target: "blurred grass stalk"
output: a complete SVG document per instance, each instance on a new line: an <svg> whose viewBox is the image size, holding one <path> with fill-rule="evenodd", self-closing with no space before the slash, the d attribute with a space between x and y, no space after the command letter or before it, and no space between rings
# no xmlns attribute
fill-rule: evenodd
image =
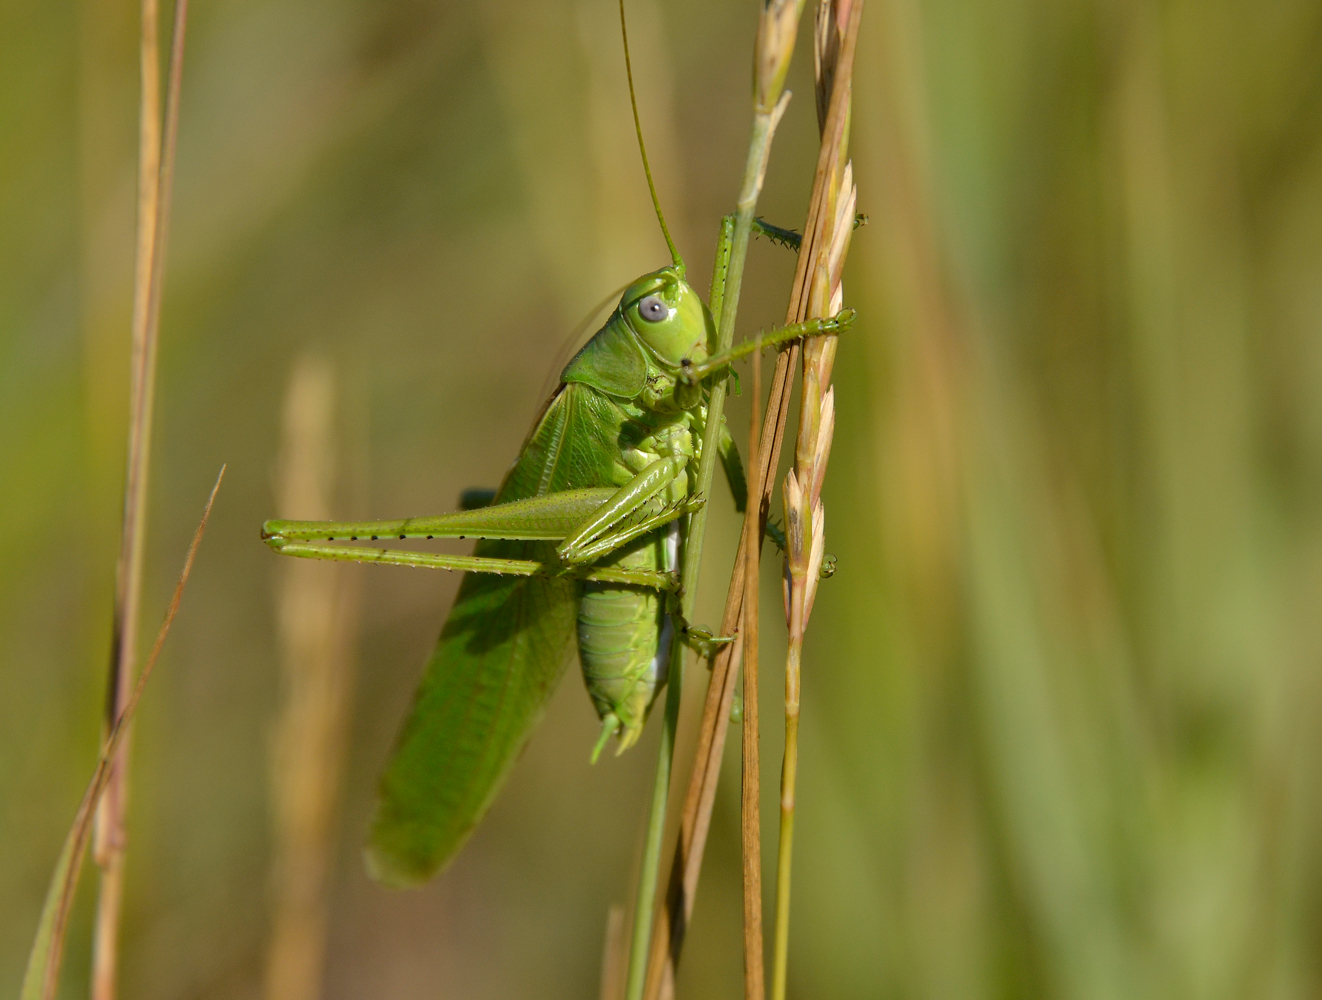
<svg viewBox="0 0 1322 1000"><path fill-rule="evenodd" d="M130 407L121 546L117 564L106 722L107 735L114 729L133 688L142 580L161 294L177 131L187 0L176 0L168 76L165 119L161 115L157 0L143 0L140 15L140 86L138 194L130 373ZM101 873L94 931L91 1000L115 1000L118 963L118 942L126 848L127 774L131 743L131 728L124 732L97 815L94 854Z"/></svg>
<svg viewBox="0 0 1322 1000"><path fill-rule="evenodd" d="M599 990L599 1000L623 1000L623 990L625 982L625 922L626 910L622 904L612 904L608 909L602 956L601 978Z"/></svg>
<svg viewBox="0 0 1322 1000"><path fill-rule="evenodd" d="M282 703L272 746L271 792L275 842L271 933L268 946L265 985L267 1000L315 1000L322 992L329 906L329 879L350 712L361 604L359 576L348 566L288 560L279 567L278 626L281 655ZM278 493L281 516L329 520L336 481L335 415L336 383L331 363L307 354L295 363L285 399Z"/></svg>
<svg viewBox="0 0 1322 1000"><path fill-rule="evenodd" d="M772 1000L784 1000L786 989L793 833L796 801L802 648L825 554L824 509L820 496L834 431L835 415L834 388L829 384L838 341L836 336L810 338L804 342L800 418L794 467L787 473L783 489L786 530L785 606L788 634L785 682L785 742L781 784L772 987ZM851 112L853 62L864 0L822 0L815 19L814 47L817 103L822 140L809 215L800 249L795 294L803 312L791 322L833 316L843 308L842 272L853 227L857 196L851 163L846 160Z"/></svg>

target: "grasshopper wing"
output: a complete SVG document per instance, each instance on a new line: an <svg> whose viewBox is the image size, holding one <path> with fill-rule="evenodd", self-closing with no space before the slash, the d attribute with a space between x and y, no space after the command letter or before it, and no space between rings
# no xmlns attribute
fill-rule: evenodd
<svg viewBox="0 0 1322 1000"><path fill-rule="evenodd" d="M382 780L367 853L368 869L380 883L402 887L423 883L448 863L486 812L564 673L575 628L579 583L568 578L517 578L470 573L465 576ZM618 408L590 387L569 383L553 395L497 495L497 503L580 487L615 485L620 421ZM487 557L554 560L554 542L489 540L478 543L474 554Z"/></svg>
<svg viewBox="0 0 1322 1000"><path fill-rule="evenodd" d="M490 804L564 672L575 624L575 581L504 577L469 573L465 577L383 777L367 857L371 875L384 884L403 887L421 883L438 871L457 851ZM554 544L542 542L488 542L479 544L475 554L507 558L553 558Z"/></svg>

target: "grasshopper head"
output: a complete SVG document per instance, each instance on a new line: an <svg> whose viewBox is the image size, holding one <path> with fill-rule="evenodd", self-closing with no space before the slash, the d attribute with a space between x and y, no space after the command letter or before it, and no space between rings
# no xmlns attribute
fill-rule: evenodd
<svg viewBox="0 0 1322 1000"><path fill-rule="evenodd" d="M698 294L683 278L673 265L644 276L627 288L620 302L620 311L631 329L661 363L676 368L685 360L699 361L707 359L709 343L714 342L714 323L710 313Z"/></svg>

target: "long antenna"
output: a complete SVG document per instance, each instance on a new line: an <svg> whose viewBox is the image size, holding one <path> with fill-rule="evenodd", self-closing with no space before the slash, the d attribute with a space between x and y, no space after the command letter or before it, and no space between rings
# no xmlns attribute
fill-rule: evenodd
<svg viewBox="0 0 1322 1000"><path fill-rule="evenodd" d="M620 18L629 91L633 116L639 147L649 189L659 223L668 246L676 269L682 278L685 272L685 266L668 229L660 204L650 168L642 132L633 80L625 14L624 0L619 0Z"/></svg>

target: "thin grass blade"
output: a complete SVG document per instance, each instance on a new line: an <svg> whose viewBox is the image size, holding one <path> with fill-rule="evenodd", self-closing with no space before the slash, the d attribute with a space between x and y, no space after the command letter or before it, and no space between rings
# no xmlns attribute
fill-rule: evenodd
<svg viewBox="0 0 1322 1000"><path fill-rule="evenodd" d="M112 773L112 763L130 726L176 614L225 471L222 466L194 535L164 620L148 658L134 688L110 732L58 858L42 911L20 994L20 1000L53 1000L56 994L65 937L73 901L97 806Z"/></svg>

